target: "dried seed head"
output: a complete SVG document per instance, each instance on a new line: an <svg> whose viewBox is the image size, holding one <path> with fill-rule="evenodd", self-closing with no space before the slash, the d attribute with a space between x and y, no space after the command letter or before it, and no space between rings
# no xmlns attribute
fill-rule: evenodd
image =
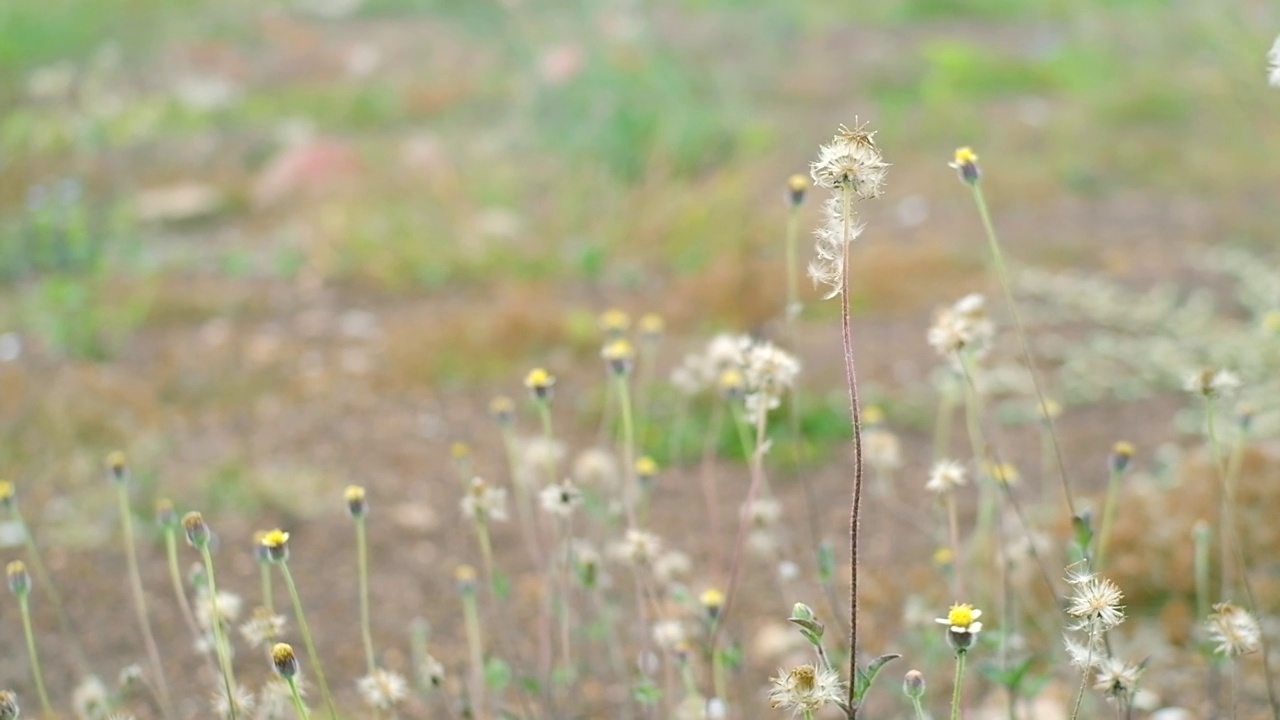
<svg viewBox="0 0 1280 720"><path fill-rule="evenodd" d="M295 678L299 671L299 661L291 645L284 643L277 643L272 647L271 654L272 663L276 673L281 677L287 680Z"/></svg>
<svg viewBox="0 0 1280 720"><path fill-rule="evenodd" d="M1120 603L1124 596L1119 587L1109 579L1086 573L1077 573L1067 581L1075 587L1075 592L1069 599L1067 613L1077 619L1074 629L1102 632L1117 626L1125 619L1124 608Z"/></svg>
<svg viewBox="0 0 1280 720"><path fill-rule="evenodd" d="M265 548L268 559L273 562L281 563L287 561L289 553L288 544L289 534L278 528L266 532L263 536L260 542L261 546Z"/></svg>
<svg viewBox="0 0 1280 720"><path fill-rule="evenodd" d="M403 701L408 695L408 684L402 675L379 668L370 674L360 678L357 682L357 687L363 699L370 707L380 710L390 710Z"/></svg>
<svg viewBox="0 0 1280 720"><path fill-rule="evenodd" d="M126 456L122 451L117 450L108 454L105 461L110 477L117 482L124 482L128 476Z"/></svg>
<svg viewBox="0 0 1280 720"><path fill-rule="evenodd" d="M1125 472L1135 452L1135 448L1132 443L1125 441L1119 441L1114 444L1109 459L1109 466L1111 473L1118 474Z"/></svg>
<svg viewBox="0 0 1280 720"><path fill-rule="evenodd" d="M1227 396L1238 390L1241 385L1241 379L1234 373L1227 370L1210 367L1206 367L1189 375L1184 382L1185 389L1189 392L1209 399Z"/></svg>
<svg viewBox="0 0 1280 720"><path fill-rule="evenodd" d="M941 495L951 492L966 484L967 480L964 466L957 462L944 460L935 464L930 473L929 479L925 486L926 491L934 494Z"/></svg>
<svg viewBox="0 0 1280 720"><path fill-rule="evenodd" d="M528 372L524 380L524 384L530 391L535 401L545 401L549 399L556 380L555 377L543 368L534 368Z"/></svg>
<svg viewBox="0 0 1280 720"><path fill-rule="evenodd" d="M876 198L882 193L885 175L888 167L874 141L874 132L866 131L866 124L856 124L853 130L841 125L830 143L820 147L818 159L811 164L811 173L816 185L831 190L848 189L861 199Z"/></svg>
<svg viewBox="0 0 1280 720"><path fill-rule="evenodd" d="M181 523L188 542L192 547L201 548L208 546L211 536L211 532L201 513L192 511L183 516Z"/></svg>
<svg viewBox="0 0 1280 720"><path fill-rule="evenodd" d="M977 162L979 156L968 146L958 148L955 152L953 161L948 165L958 171L962 180L966 183L971 185L976 184L980 179L981 173Z"/></svg>
<svg viewBox="0 0 1280 720"><path fill-rule="evenodd" d="M787 181L787 194L789 205L793 208L797 208L803 203L806 192L811 185L809 178L801 174L792 174Z"/></svg>
<svg viewBox="0 0 1280 720"><path fill-rule="evenodd" d="M7 690L0 690L0 720L15 720L19 717L20 711L16 695L13 691Z"/></svg>
<svg viewBox="0 0 1280 720"><path fill-rule="evenodd" d="M7 564L6 568L6 572L9 588L14 595L20 597L24 597L29 593L31 584L30 577L25 565L22 561L16 560Z"/></svg>
<svg viewBox="0 0 1280 720"><path fill-rule="evenodd" d="M344 496L349 512L353 518L362 518L367 514L368 508L365 489L361 486L355 485L349 485L344 492Z"/></svg>
<svg viewBox="0 0 1280 720"><path fill-rule="evenodd" d="M812 714L828 704L837 704L843 701L843 691L839 675L832 669L825 667L818 668L808 664L795 667L788 671L779 671L779 676L771 679L772 687L769 698L771 706L776 709L791 710L795 715Z"/></svg>
<svg viewBox="0 0 1280 720"><path fill-rule="evenodd" d="M16 489L13 483L7 480L0 480L0 509L8 509L12 507L15 499Z"/></svg>
<svg viewBox="0 0 1280 720"><path fill-rule="evenodd" d="M515 410L513 401L509 397L503 396L497 396L490 401L489 408L490 414L499 425L504 426L509 426L514 423L515 415Z"/></svg>
<svg viewBox="0 0 1280 720"><path fill-rule="evenodd" d="M1257 619L1249 611L1230 603L1223 602L1214 605L1214 612L1209 616L1207 627L1210 639L1218 645L1213 652L1229 656L1248 654L1258 651L1261 646L1261 628Z"/></svg>

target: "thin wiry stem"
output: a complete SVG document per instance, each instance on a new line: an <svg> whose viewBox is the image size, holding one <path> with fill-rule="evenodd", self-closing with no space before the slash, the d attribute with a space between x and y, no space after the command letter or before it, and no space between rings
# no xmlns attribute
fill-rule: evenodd
<svg viewBox="0 0 1280 720"><path fill-rule="evenodd" d="M956 653L956 668L950 714L951 720L959 720L961 713L962 691L967 652L961 651Z"/></svg>
<svg viewBox="0 0 1280 720"><path fill-rule="evenodd" d="M1028 338L1014 299L1008 271L980 183L974 181L970 186L986 233L995 268L1008 303L1019 339L1024 360L1037 397L1038 408L1047 408L1045 397L1031 353ZM1062 487L1065 502L1071 518L1076 518L1077 514L1069 484L1060 443L1052 417L1046 412L1045 419L1052 441L1054 455Z"/></svg>
<svg viewBox="0 0 1280 720"><path fill-rule="evenodd" d="M470 694L472 716L480 720L484 720L487 716L484 699L484 665L480 625L474 591L463 593L464 624L467 638L469 665L470 670L468 683Z"/></svg>
<svg viewBox="0 0 1280 720"><path fill-rule="evenodd" d="M128 570L134 606L146 650L165 717L172 718L174 714L159 652L150 623L150 618L147 607L145 593L140 574L131 510L128 500L128 492L126 483L119 480L116 484L118 505L123 533Z"/></svg>
<svg viewBox="0 0 1280 720"><path fill-rule="evenodd" d="M164 531L167 565L170 581L184 621L192 635L194 640L200 640L202 635L187 597L178 563L177 552L177 532L176 527L166 527ZM220 671L215 664L212 669L216 672Z"/></svg>
<svg viewBox="0 0 1280 720"><path fill-rule="evenodd" d="M629 527L636 527L636 519L634 506L634 495L637 490L637 481L635 476L636 444L634 419L628 377L624 374L617 374L616 378L620 417L622 422L622 447L624 484L623 493L623 503Z"/></svg>
<svg viewBox="0 0 1280 720"><path fill-rule="evenodd" d="M59 594L43 562L30 527L25 520L16 501L11 506L11 515L21 528L29 562L35 571L38 582L46 591L51 604L57 613L62 631L69 642L83 675L93 675L79 640L80 634L66 610Z"/></svg>
<svg viewBox="0 0 1280 720"><path fill-rule="evenodd" d="M363 513L355 518L359 592L361 631L369 676L373 676L377 668L371 632L369 596L369 585L366 517Z"/></svg>
<svg viewBox="0 0 1280 720"><path fill-rule="evenodd" d="M26 592L22 592L18 597L28 654L34 680L44 716L49 719L54 717L45 686L35 643L29 608L29 598Z"/></svg>
<svg viewBox="0 0 1280 720"><path fill-rule="evenodd" d="M296 679L289 677L286 681L289 687L295 710L299 720L309 720L309 714L300 694Z"/></svg>
<svg viewBox="0 0 1280 720"><path fill-rule="evenodd" d="M1113 467L1110 472L1107 497L1105 503L1098 545L1097 562L1096 564L1099 570L1104 568L1110 535L1113 525L1118 496L1119 486L1122 473Z"/></svg>
<svg viewBox="0 0 1280 720"><path fill-rule="evenodd" d="M278 563L293 605L299 628L307 650L310 663L315 669L315 673L330 715L331 720L337 720L338 716L328 685L315 648L313 638L306 620L301 601L291 574L286 562L282 561Z"/></svg>
<svg viewBox="0 0 1280 720"><path fill-rule="evenodd" d="M212 557L207 542L199 546L205 570L210 607L210 613L215 649L223 680L230 717L234 720L237 716L237 708L233 670L229 649L222 625L222 620L217 610L217 599L218 595Z"/></svg>
<svg viewBox="0 0 1280 720"><path fill-rule="evenodd" d="M842 255L840 295L842 346L845 366L853 439L854 461L849 534L851 565L851 579L849 609L849 676L847 702L849 718L855 717L858 709L855 700L858 654L857 650L858 614L858 582L860 515L864 470L860 411L851 331L849 285L849 246L852 235L851 187L843 186L841 190L841 233Z"/></svg>

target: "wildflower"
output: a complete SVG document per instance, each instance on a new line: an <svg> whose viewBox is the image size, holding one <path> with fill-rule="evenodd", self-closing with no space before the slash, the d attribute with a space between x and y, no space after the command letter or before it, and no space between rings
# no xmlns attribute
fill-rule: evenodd
<svg viewBox="0 0 1280 720"><path fill-rule="evenodd" d="M549 485L542 490L539 495L542 508L554 516L562 518L569 518L575 509L580 506L583 500L582 493L572 481L566 478L559 484Z"/></svg>
<svg viewBox="0 0 1280 720"><path fill-rule="evenodd" d="M782 394L793 387L800 370L800 364L794 356L768 342L757 342L749 345L744 354L743 372L748 392L759 399L767 410L779 406Z"/></svg>
<svg viewBox="0 0 1280 720"><path fill-rule="evenodd" d="M849 189L860 199L875 198L881 194L885 176L888 167L874 141L874 132L866 131L866 124L858 124L852 130L844 126L840 127L830 143L820 147L818 159L811 164L811 175L816 185L831 190Z"/></svg>
<svg viewBox="0 0 1280 720"><path fill-rule="evenodd" d="M1020 480L1020 474L1016 467L1010 463L986 463L984 469L986 476L998 483L1002 485L1011 486L1016 485Z"/></svg>
<svg viewBox="0 0 1280 720"><path fill-rule="evenodd" d="M143 679L143 672L141 667L135 663L123 667L119 672L117 678L117 684L121 689L126 691L139 685Z"/></svg>
<svg viewBox="0 0 1280 720"><path fill-rule="evenodd" d="M157 526L165 530L176 530L179 524L179 520L173 505L171 501L164 498L156 500L155 513L155 519Z"/></svg>
<svg viewBox="0 0 1280 720"><path fill-rule="evenodd" d="M1280 87L1280 37L1277 37L1267 55L1268 67L1268 80L1270 85L1274 87Z"/></svg>
<svg viewBox="0 0 1280 720"><path fill-rule="evenodd" d="M1246 432L1251 428L1253 421L1259 410L1258 406L1252 403L1240 403L1236 408L1236 415L1237 423L1241 430Z"/></svg>
<svg viewBox="0 0 1280 720"><path fill-rule="evenodd" d="M943 460L935 464L930 472L929 479L925 486L926 491L940 495L951 492L967 483L965 467L956 461Z"/></svg>
<svg viewBox="0 0 1280 720"><path fill-rule="evenodd" d="M408 694L408 685L404 678L396 673L381 669L375 669L371 674L360 678L357 682L358 689L363 699L370 707L381 710L389 710L405 699Z"/></svg>
<svg viewBox="0 0 1280 720"><path fill-rule="evenodd" d="M196 619L201 628L212 629L215 620L224 626L235 622L239 616L242 606L242 600L240 596L230 592L221 591L215 596L211 596L206 592L202 593L197 602L195 609Z"/></svg>
<svg viewBox="0 0 1280 720"><path fill-rule="evenodd" d="M465 517L480 522L484 522L489 520L504 521L508 519L505 489L491 486L481 478L477 477L472 479L469 490L460 503L462 512Z"/></svg>
<svg viewBox="0 0 1280 720"><path fill-rule="evenodd" d="M603 312L599 318L599 326L606 336L612 338L617 338L623 336L630 327L631 321L629 316L626 312L616 308L612 308Z"/></svg>
<svg viewBox="0 0 1280 720"><path fill-rule="evenodd" d="M273 562L285 562L288 558L288 546L289 534L278 528L269 531L263 536L260 545L265 548L269 560Z"/></svg>
<svg viewBox="0 0 1280 720"><path fill-rule="evenodd" d="M9 509L13 504L16 492L14 484L10 481L6 480L0 480L0 509Z"/></svg>
<svg viewBox="0 0 1280 720"><path fill-rule="evenodd" d="M489 413L500 426L511 426L514 422L514 404L510 398L505 396L499 396L492 399L489 404Z"/></svg>
<svg viewBox="0 0 1280 720"><path fill-rule="evenodd" d="M622 376L629 374L634 364L635 351L631 343L624 339L619 338L610 341L602 348L601 355L613 375Z"/></svg>
<svg viewBox="0 0 1280 720"><path fill-rule="evenodd" d="M201 548L206 547L211 538L211 532L201 513L192 511L184 515L181 522L188 542L192 547Z"/></svg>
<svg viewBox="0 0 1280 720"><path fill-rule="evenodd" d="M971 185L975 184L979 181L981 173L977 161L979 156L968 146L958 148L955 152L953 161L948 165L958 171L962 180Z"/></svg>
<svg viewBox="0 0 1280 720"><path fill-rule="evenodd" d="M949 546L941 546L936 548L932 556L932 561L936 568L945 568L951 565L954 561L954 552Z"/></svg>
<svg viewBox="0 0 1280 720"><path fill-rule="evenodd" d="M787 181L787 194L789 205L793 208L797 208L804 202L805 195L811 184L808 178L801 174L792 174Z"/></svg>
<svg viewBox="0 0 1280 720"><path fill-rule="evenodd" d="M535 401L545 401L549 400L556 378L543 368L534 368L528 372L524 380L524 384L530 391Z"/></svg>
<svg viewBox="0 0 1280 720"><path fill-rule="evenodd" d="M722 396L727 400L731 401L742 396L744 387L744 377L740 370L730 368L722 371L717 379L717 386Z"/></svg>
<svg viewBox="0 0 1280 720"><path fill-rule="evenodd" d="M1111 472L1115 474L1123 473L1127 468L1135 452L1134 444L1124 441L1114 443L1109 460L1109 467Z"/></svg>
<svg viewBox="0 0 1280 720"><path fill-rule="evenodd" d="M1124 594L1117 585L1108 579L1095 576L1082 577L1075 582L1075 594L1070 597L1067 613L1079 620L1074 629L1088 629L1091 633L1105 631L1119 625L1125 619L1124 608L1120 604Z"/></svg>
<svg viewBox="0 0 1280 720"><path fill-rule="evenodd" d="M650 484L657 475L659 470L657 463L651 457L646 455L637 459L635 465L635 471L639 481L646 486Z"/></svg>
<svg viewBox="0 0 1280 720"><path fill-rule="evenodd" d="M878 426L884 424L886 419L884 410L879 405L868 405L862 412L862 422L864 426Z"/></svg>
<svg viewBox="0 0 1280 720"><path fill-rule="evenodd" d="M276 643L271 650L271 657L273 668L279 676L287 680L296 677L300 669L298 659L291 645L284 643Z"/></svg>
<svg viewBox="0 0 1280 720"><path fill-rule="evenodd" d="M240 626L241 635L251 647L265 647L279 640L283 635L286 619L283 615L276 614L266 607L256 607L250 620Z"/></svg>
<svg viewBox="0 0 1280 720"><path fill-rule="evenodd" d="M1120 698L1132 696L1136 688L1143 670L1142 665L1133 665L1113 657L1107 657L1097 664L1097 671L1095 689L1105 692L1110 697Z"/></svg>
<svg viewBox="0 0 1280 720"><path fill-rule="evenodd" d="M453 459L460 462L468 459L471 455L471 448L467 443L460 441L454 441L450 446L450 454Z"/></svg>
<svg viewBox="0 0 1280 720"><path fill-rule="evenodd" d="M124 482L127 478L127 464L125 454L121 451L117 450L108 454L105 461L110 477L117 482Z"/></svg>
<svg viewBox="0 0 1280 720"><path fill-rule="evenodd" d="M15 692L8 690L2 690L0 693L0 720L16 720L19 716L20 710Z"/></svg>
<svg viewBox="0 0 1280 720"><path fill-rule="evenodd" d="M662 316L656 313L646 313L640 318L639 325L639 330L643 340L650 343L656 342L665 332L665 322Z"/></svg>
<svg viewBox="0 0 1280 720"><path fill-rule="evenodd" d="M1183 386L1188 392L1207 398L1213 398L1230 395L1241 386L1240 378L1235 374L1227 370L1207 367L1187 376Z"/></svg>
<svg viewBox="0 0 1280 720"><path fill-rule="evenodd" d="M10 591L16 596L21 597L25 596L29 593L31 584L30 577L25 565L22 561L16 560L7 564L6 569L6 574Z"/></svg>
<svg viewBox="0 0 1280 720"><path fill-rule="evenodd" d="M982 628L982 623L977 620L982 615L982 611L974 608L971 604L955 604L950 607L947 617L943 618L936 618L935 622L948 626L948 640L958 653L966 652L973 640Z"/></svg>
<svg viewBox="0 0 1280 720"><path fill-rule="evenodd" d="M1218 645L1213 652L1230 656L1249 654L1260 650L1261 630L1258 620L1248 610L1226 602L1214 605L1214 611L1209 617L1207 625L1210 640Z"/></svg>
<svg viewBox="0 0 1280 720"><path fill-rule="evenodd" d="M365 489L361 486L355 485L348 485L344 492L344 498L347 504L350 515L354 518L360 518L366 515L368 508Z"/></svg>
<svg viewBox="0 0 1280 720"><path fill-rule="evenodd" d="M660 555L661 551L661 539L652 533L636 529L630 529L626 531L624 540L614 545L613 554L616 558L636 565L647 567L653 565Z"/></svg>
<svg viewBox="0 0 1280 720"><path fill-rule="evenodd" d="M779 676L771 679L772 687L769 697L771 708L791 710L794 716L812 714L828 704L840 704L843 699L843 690L839 676L833 669L805 664L793 668L789 671L779 671Z"/></svg>
<svg viewBox="0 0 1280 720"><path fill-rule="evenodd" d="M463 564L458 566L455 570L455 583L460 593L466 595L474 592L476 583L477 574L475 568L470 565Z"/></svg>
<svg viewBox="0 0 1280 720"><path fill-rule="evenodd" d="M714 620L718 617L724 605L726 599L723 592L715 588L709 588L701 593L699 599L704 611L709 619Z"/></svg>

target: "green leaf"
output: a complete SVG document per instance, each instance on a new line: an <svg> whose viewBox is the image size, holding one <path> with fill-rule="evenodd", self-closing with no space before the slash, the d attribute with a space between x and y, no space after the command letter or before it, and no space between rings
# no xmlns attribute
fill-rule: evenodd
<svg viewBox="0 0 1280 720"><path fill-rule="evenodd" d="M888 663L902 656L898 654L885 654L871 661L865 669L858 668L854 682L854 709L860 706L882 668Z"/></svg>

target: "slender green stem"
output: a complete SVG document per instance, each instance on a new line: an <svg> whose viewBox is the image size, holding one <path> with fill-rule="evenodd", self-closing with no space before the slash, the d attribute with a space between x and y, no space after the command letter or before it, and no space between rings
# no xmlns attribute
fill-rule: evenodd
<svg viewBox="0 0 1280 720"><path fill-rule="evenodd" d="M66 610L60 595L43 562L30 527L23 516L16 501L11 506L11 515L21 528L29 562L35 571L38 582L46 591L50 602L58 616L61 628L74 652L78 664L85 675L93 675L89 668L85 654L79 640L80 634Z"/></svg>
<svg viewBox="0 0 1280 720"><path fill-rule="evenodd" d="M1113 467L1110 471L1108 491L1104 509L1098 544L1097 567L1100 572L1104 568L1109 539L1114 520L1114 515L1118 498L1118 494L1122 473Z"/></svg>
<svg viewBox="0 0 1280 720"><path fill-rule="evenodd" d="M619 410L622 422L622 452L625 478L623 494L624 507L629 526L634 527L636 519L633 504L633 496L636 491L635 465L636 455L636 445L633 412L627 375L620 374L615 376L619 401Z"/></svg>
<svg viewBox="0 0 1280 720"><path fill-rule="evenodd" d="M912 703L916 720L928 720L919 698L911 698Z"/></svg>
<svg viewBox="0 0 1280 720"><path fill-rule="evenodd" d="M270 612L274 614L274 598L272 577L269 563L260 561L259 565L262 599L263 606Z"/></svg>
<svg viewBox="0 0 1280 720"><path fill-rule="evenodd" d="M295 710L299 720L309 720L309 714L303 701L295 678L288 678L286 681L289 687Z"/></svg>
<svg viewBox="0 0 1280 720"><path fill-rule="evenodd" d="M47 718L54 717L45 686L35 643L29 608L29 596L24 592L18 596L20 609L29 658L33 676L42 708L43 715Z"/></svg>
<svg viewBox="0 0 1280 720"><path fill-rule="evenodd" d="M965 564L960 541L957 501L953 490L947 490L945 499L948 521L948 538L952 553L952 570L953 596L959 598L967 597L965 590Z"/></svg>
<svg viewBox="0 0 1280 720"><path fill-rule="evenodd" d="M472 716L480 720L484 720L487 716L484 703L484 679L483 654L480 623L474 593L464 593L463 598L464 622L467 638L470 672L469 684L470 688Z"/></svg>
<svg viewBox="0 0 1280 720"><path fill-rule="evenodd" d="M813 720L814 717L813 712L807 709L802 709L802 716L803 720Z"/></svg>
<svg viewBox="0 0 1280 720"><path fill-rule="evenodd" d="M716 697L727 702L729 698L728 695L725 664L723 654L719 651L717 647L713 646L711 652L713 691Z"/></svg>
<svg viewBox="0 0 1280 720"><path fill-rule="evenodd" d="M1231 517L1230 500L1227 493L1225 471L1223 467L1216 427L1216 404L1213 398L1207 398L1205 407L1208 448L1214 471L1218 478L1218 531L1220 558L1220 598L1225 602L1230 595L1232 587L1231 546Z"/></svg>
<svg viewBox="0 0 1280 720"><path fill-rule="evenodd" d="M286 562L278 562L278 564L293 606L303 640L307 650L310 663L315 669L315 673L330 715L331 720L337 720L338 715L325 677L303 609L297 589Z"/></svg>
<svg viewBox="0 0 1280 720"><path fill-rule="evenodd" d="M981 186L977 181L970 185L986 233L994 265L1013 318L1027 369L1031 377L1038 403L1037 407L1043 409L1047 407L1045 397L1031 353L1028 338L1015 302L1008 271ZM1066 472L1060 443L1052 417L1046 415L1044 420L1049 430L1052 441L1055 460L1060 478L1066 505L1072 519L1077 515Z"/></svg>
<svg viewBox="0 0 1280 720"><path fill-rule="evenodd" d="M797 253L796 251L800 213L799 206L793 206L789 212L786 229L787 306L784 310L784 317L789 322L799 314L800 305L798 291Z"/></svg>
<svg viewBox="0 0 1280 720"><path fill-rule="evenodd" d="M956 655L956 667L950 716L951 720L958 720L961 716L961 705L963 680L965 668L967 652L963 651L959 651Z"/></svg>
<svg viewBox="0 0 1280 720"><path fill-rule="evenodd" d="M362 639L366 657L366 662L369 674L373 675L377 667L372 639L370 619L368 562L366 517L362 514L354 518L356 534L360 613Z"/></svg>
<svg viewBox="0 0 1280 720"><path fill-rule="evenodd" d="M190 631L195 639L200 639L201 633L188 599L186 593L178 563L177 550L177 530L173 527L167 527L164 531L167 565L170 581L182 616Z"/></svg>
<svg viewBox="0 0 1280 720"><path fill-rule="evenodd" d="M237 717L236 695L234 691L236 685L229 651L230 647L225 636L221 617L217 611L217 599L218 595L212 557L207 543L199 546L205 570L208 587L208 601L210 605L210 615L216 653L223 678L229 712L232 720Z"/></svg>
<svg viewBox="0 0 1280 720"><path fill-rule="evenodd" d="M129 505L127 484L123 482L116 482L117 498L124 540L130 583L136 615L143 637L144 643L165 717L172 718L174 714L159 652L150 623L150 618L147 607L145 593L140 574L131 509Z"/></svg>

